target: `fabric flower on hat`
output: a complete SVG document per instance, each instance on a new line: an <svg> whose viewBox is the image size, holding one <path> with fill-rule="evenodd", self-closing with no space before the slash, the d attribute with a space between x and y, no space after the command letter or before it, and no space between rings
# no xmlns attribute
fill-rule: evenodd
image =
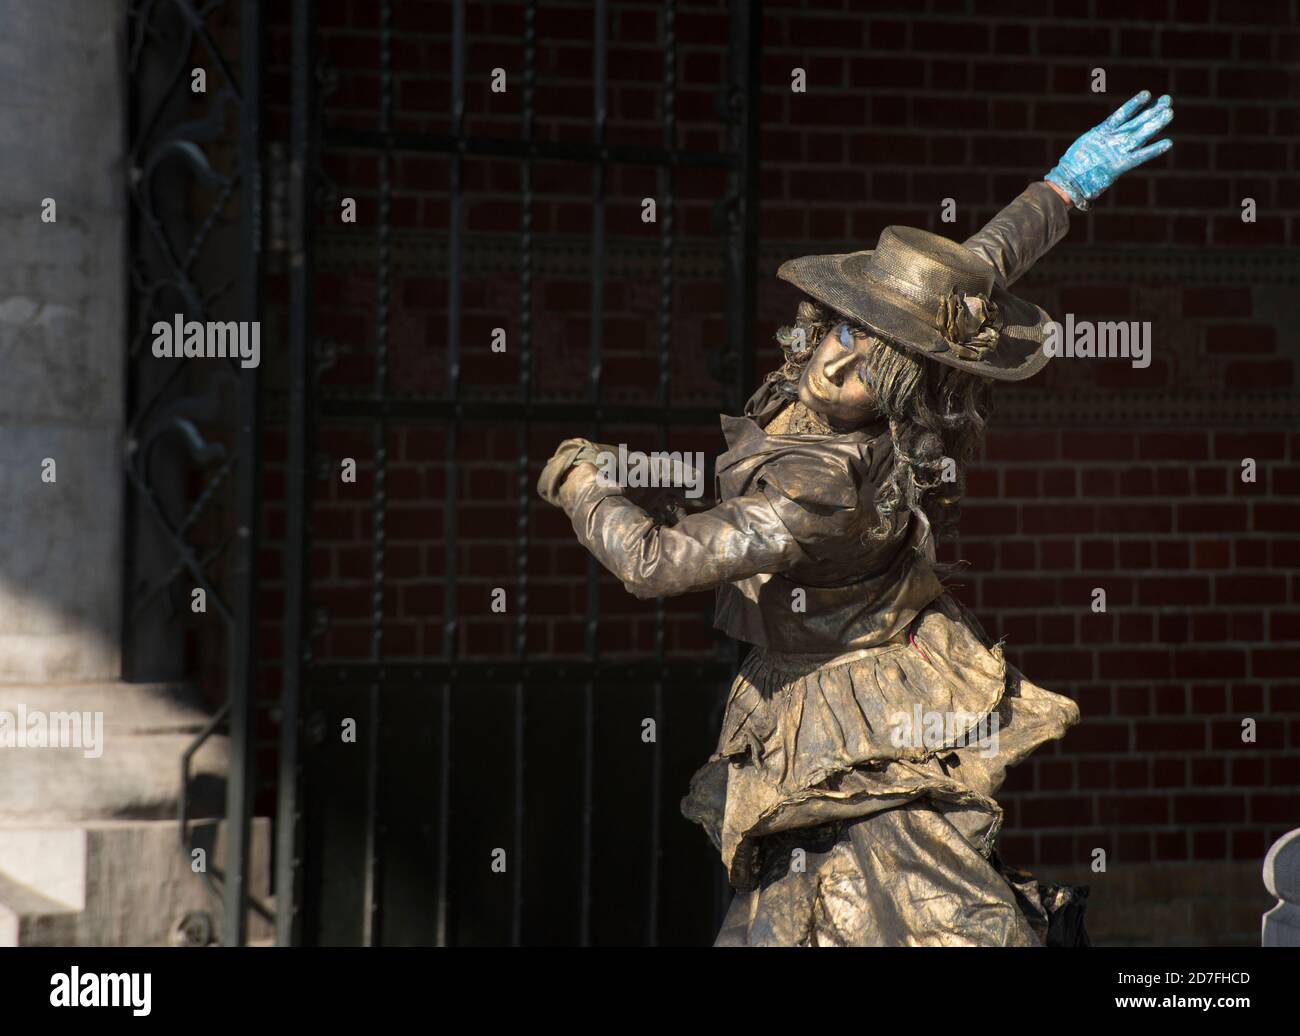
<svg viewBox="0 0 1300 1036"><path fill-rule="evenodd" d="M982 360L987 351L996 346L999 338L999 314L997 305L983 294L964 294L955 289L940 300L936 323L939 330L957 355L963 359Z"/></svg>

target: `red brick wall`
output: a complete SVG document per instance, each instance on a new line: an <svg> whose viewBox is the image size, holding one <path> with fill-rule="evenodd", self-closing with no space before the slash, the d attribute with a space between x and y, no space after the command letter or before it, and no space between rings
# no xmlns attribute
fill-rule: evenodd
<svg viewBox="0 0 1300 1036"><path fill-rule="evenodd" d="M1011 795L1007 852L1059 863L1078 863L1100 846L1124 861L1258 859L1279 831L1295 825L1300 767L1294 750L1298 721L1296 569L1296 480L1299 437L1273 429L1188 428L1180 431L1070 428L991 433L964 515L960 555L972 563L961 595L996 634L1007 637L1009 657L1033 680L1076 697L1085 717L1059 754L1037 756L1012 774L1007 790L1038 793L1023 799ZM1242 456L1258 459L1260 482L1242 485L1237 475ZM1247 717L1258 721L1258 743L1242 744L1240 723ZM1108 611L1095 615L1089 606L1094 587L1106 589Z"/></svg>
<svg viewBox="0 0 1300 1036"><path fill-rule="evenodd" d="M1006 787L1006 856L1024 863L1085 864L1096 847L1128 861L1258 861L1271 840L1300 821L1300 534L1300 437L1293 433L1296 395L1296 271L1280 249L1300 245L1299 20L1294 0L1064 0L912 3L768 3L763 21L758 372L777 362L771 332L792 314L796 293L771 277L778 260L807 252L870 246L884 225L904 222L962 239L1051 166L1072 139L1142 87L1174 95L1173 152L1121 181L1023 284L1024 292L1055 315L1152 321L1153 364L1141 371L1121 361L1058 361L1038 380L999 392L1001 414L972 473L961 541L947 552L971 561L961 594L1031 679L1079 700L1085 720L1064 742L1014 771ZM389 441L386 645L395 655L434 656L441 650L443 453L439 427L392 424ZM540 399L581 399L585 393L591 176L585 166L537 163L532 232L570 250L539 264L533 281L534 387ZM466 428L460 466L462 652L473 657L508 655L514 626L486 608L491 587L515 585L516 430L509 422ZM446 271L427 255L447 226L448 162L442 157L400 156L394 165L394 226L414 235L393 282L392 379L403 392L437 394L445 383ZM609 173L608 230L626 249L650 251L610 271L603 322L607 401L653 401L662 304L656 254L662 226L639 223L639 199L663 191L653 170L616 168ZM326 658L366 655L369 606L369 430L327 426L321 452L360 461L357 484L321 481L313 513L313 599L330 617L317 651ZM318 330L342 345L324 387L365 391L373 368L377 162L371 157L331 151L325 169L361 211L355 228L323 219ZM720 406L722 391L708 370L723 334L713 206L726 188L721 173L680 170L676 180L677 287L672 299L671 390L675 402ZM464 391L475 398L513 398L519 374L519 272L488 257L463 270ZM586 4L545 3L537 17L536 129L540 140L588 139L591 119L591 19ZM610 29L609 142L660 143L663 59L658 3L615 3ZM585 561L560 514L532 507L528 647L537 656L581 651ZM522 133L522 16L518 3L471 3L467 131L516 138ZM396 4L397 128L447 133L449 3ZM678 4L677 145L706 152L723 144L713 98L724 79L726 23L722 4ZM326 111L331 126L373 126L378 84L373 4L342 0L322 5L322 52L341 72ZM472 248L497 239L509 254L521 224L519 164L512 160L466 160L466 231ZM605 577L600 600L602 652L649 653L654 613ZM668 603L668 643L674 654L713 653L707 594ZM267 595L275 598L276 543L283 530L281 453L268 455ZM588 429L535 426L530 444L535 472L558 439ZM717 427L675 430L672 446L718 452ZM604 429L603 439L653 447L651 429ZM268 689L275 688L276 608L267 607ZM507 357L492 356L485 342L498 325L511 335ZM486 77L499 65L511 76L507 95L490 94ZM1106 95L1088 92L1091 68L1107 70ZM1258 222L1240 223L1240 199L1257 199ZM1258 720L1258 743L1241 744L1241 719ZM807 94L790 93L792 68L807 70ZM956 225L938 220L944 197L957 200ZM1241 483L1242 458L1258 461L1258 482ZM1108 612L1090 611L1092 588L1107 589ZM287 62L287 35L273 28L274 53ZM1238 250L1280 250L1251 263Z"/></svg>
<svg viewBox="0 0 1300 1036"><path fill-rule="evenodd" d="M1300 449L1293 416L1252 420L1252 398L1281 393L1295 403L1297 343L1294 288L1244 270L1215 266L1215 249L1268 249L1300 242L1300 138L1296 108L1300 25L1294 4L1099 3L965 4L869 5L869 16L828 5L773 13L764 21L764 238L863 248L889 223L909 223L961 239L1049 167L1074 137L1142 87L1174 97L1173 152L1123 179L1087 216L1076 216L1061 252L1123 246L1168 247L1194 275L1187 283L1122 260L1075 283L1077 264L1048 262L1025 282L1025 292L1055 315L1153 321L1153 362L1143 371L1120 361L1057 361L1041 379L999 392L1000 404L1042 393L1036 414L995 424L971 476L960 544L945 553L970 560L961 595L1031 679L1076 698L1085 718L1059 751L1042 752L1011 774L1000 798L1008 810L1004 852L1011 859L1077 867L1103 847L1112 862L1259 860L1272 840L1300 821L1298 585ZM768 328L788 314L791 296L778 287L761 305ZM783 87L796 64L825 86L799 98ZM1100 65L1109 75L1104 99L1087 93L1088 71ZM944 196L957 200L957 226L940 224L937 205ZM1204 399L1203 416L1179 420L1177 400ZM1240 199L1258 202L1258 223L1240 222ZM1090 612L1091 590L1107 589L1108 613ZM1244 718L1258 721L1258 743L1241 744ZM1256 484L1240 481L1245 456L1259 462Z"/></svg>

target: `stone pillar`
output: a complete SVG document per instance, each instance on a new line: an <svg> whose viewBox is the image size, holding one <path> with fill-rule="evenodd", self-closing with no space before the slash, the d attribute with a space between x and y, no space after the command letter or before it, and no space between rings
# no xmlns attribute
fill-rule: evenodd
<svg viewBox="0 0 1300 1036"><path fill-rule="evenodd" d="M124 143L122 53L123 3L0 1L0 62L10 83L4 118L0 120L0 249L0 486L0 682L111 681L120 675L123 476L121 464L126 339ZM42 222L43 199L53 199L56 222ZM42 482L43 464L53 460L55 482Z"/></svg>
<svg viewBox="0 0 1300 1036"><path fill-rule="evenodd" d="M186 688L121 682L124 475L122 461L127 329L125 58L126 0L0 0L0 67L5 68L6 100L0 131L0 562L0 941L164 941L178 910L212 909L208 892L189 868L175 827L182 751L209 719ZM221 811L225 740L217 737L195 758L197 817ZM133 890L130 924L126 925L112 888ZM132 874L165 877L169 888L151 897L149 883L123 877ZM42 747L41 730L62 747ZM98 880L116 873L118 885Z"/></svg>

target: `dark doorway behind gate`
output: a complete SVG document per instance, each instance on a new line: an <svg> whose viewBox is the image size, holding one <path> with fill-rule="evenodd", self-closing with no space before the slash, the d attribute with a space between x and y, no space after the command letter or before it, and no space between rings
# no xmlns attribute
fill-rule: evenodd
<svg viewBox="0 0 1300 1036"><path fill-rule="evenodd" d="M296 910L281 898L280 941L313 944L651 944L709 942L719 920L721 870L705 835L677 812L691 773L709 755L736 653L710 631L711 599L637 603L573 544L564 517L536 498L536 473L563 437L717 454L719 410L736 411L752 378L756 4L314 3L299 0L290 23L266 25L271 55L270 123L285 132L283 264L267 311L291 343L284 390L285 445L282 500L268 491L268 519L287 542L282 717L279 772L278 888L295 890Z"/></svg>

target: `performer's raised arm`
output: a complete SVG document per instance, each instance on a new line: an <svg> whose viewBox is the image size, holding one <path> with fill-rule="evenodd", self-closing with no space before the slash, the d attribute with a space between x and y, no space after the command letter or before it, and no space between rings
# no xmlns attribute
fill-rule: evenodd
<svg viewBox="0 0 1300 1036"><path fill-rule="evenodd" d="M1174 117L1168 94L1149 107L1150 93L1144 90L1074 142L1044 180L1033 184L964 244L995 267L999 285L1004 288L1013 284L1068 233L1070 210L1084 211L1123 174L1166 151L1173 145L1168 139L1148 144Z"/></svg>

